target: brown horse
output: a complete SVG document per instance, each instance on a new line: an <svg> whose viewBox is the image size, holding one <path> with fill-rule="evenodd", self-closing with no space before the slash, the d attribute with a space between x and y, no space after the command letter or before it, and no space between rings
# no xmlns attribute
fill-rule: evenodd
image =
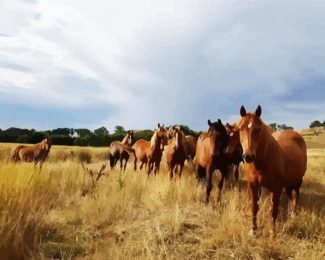
<svg viewBox="0 0 325 260"><path fill-rule="evenodd" d="M229 165L234 167L235 174L235 178L237 182L239 178L239 165L242 161L242 155L243 153L240 141L239 132L237 127L236 129L236 124L229 125L231 124L227 123L226 126L227 132L229 139L228 145L226 149L226 154L228 159L228 163Z"/></svg>
<svg viewBox="0 0 325 260"><path fill-rule="evenodd" d="M195 156L197 141L195 137L191 135L186 135L185 137L185 141L187 153L187 159L193 160Z"/></svg>
<svg viewBox="0 0 325 260"><path fill-rule="evenodd" d="M252 200L253 232L255 233L257 229L258 200L259 200L261 186L265 187L271 192L272 206L271 210L272 220L272 232L275 236L276 221L278 214L278 206L281 194L283 188L285 188L289 199L293 201L293 208L295 213L299 196L299 190L301 186L306 169L307 160L306 145L302 136L296 132L291 130L278 131L271 133L270 128L261 121L261 108L259 105L254 113L247 113L243 105L240 110L241 118L238 125L240 136L240 140L243 150L244 169L248 182L248 188L249 194Z"/></svg>
<svg viewBox="0 0 325 260"><path fill-rule="evenodd" d="M155 131L150 141L147 141L143 139L138 140L132 147L135 152L134 169L136 172L138 159L141 163L140 170L141 170L144 164L148 164L148 177L153 169L155 174L159 171L162 154L165 145L167 145L167 131L162 124L162 127L158 122L158 127Z"/></svg>
<svg viewBox="0 0 325 260"><path fill-rule="evenodd" d="M178 167L179 167L179 175L180 177L184 164L185 161L188 157L188 155L186 139L184 134L178 126L174 126L169 128L169 138L168 144L166 150L166 155L167 163L170 174L170 178L173 178L173 173L176 172Z"/></svg>
<svg viewBox="0 0 325 260"><path fill-rule="evenodd" d="M199 182L205 177L207 182L206 195L206 202L208 203L211 190L212 190L212 175L213 171L217 169L220 170L222 176L220 181L218 185L219 190L218 199L219 202L221 198L221 193L223 186L224 181L228 176L228 164L226 155L225 150L228 144L228 137L226 129L222 123L220 119L218 119L218 122L212 123L209 119L208 122L209 128L208 133L201 134L197 142L196 155L195 154L196 162L196 168Z"/></svg>
<svg viewBox="0 0 325 260"><path fill-rule="evenodd" d="M123 166L123 160L124 162L124 171L125 171L128 160L130 156L130 154L134 154L134 149L130 148L133 141L134 132L132 131L128 131L126 135L121 142L119 141L113 141L110 146L109 157L111 169L112 170L114 169L116 165L118 160L120 160L120 170L122 170Z"/></svg>
<svg viewBox="0 0 325 260"><path fill-rule="evenodd" d="M42 165L47 157L50 151L51 147L51 142L49 139L45 139L41 141L41 142L34 145L20 145L16 147L13 151L11 155L11 158L12 162L34 162L34 165L40 164L40 168Z"/></svg>
<svg viewBox="0 0 325 260"><path fill-rule="evenodd" d="M191 135L185 135L185 142L187 154L187 159L194 159L195 156L196 148L197 141L195 137ZM168 129L167 133L168 137L169 140L173 138L175 130L174 130L172 126L171 125Z"/></svg>

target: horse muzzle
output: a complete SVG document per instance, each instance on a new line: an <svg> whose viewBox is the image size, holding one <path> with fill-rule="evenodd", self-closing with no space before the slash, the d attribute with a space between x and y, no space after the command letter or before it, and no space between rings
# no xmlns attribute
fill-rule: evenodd
<svg viewBox="0 0 325 260"><path fill-rule="evenodd" d="M247 153L243 154L243 159L244 163L251 163L255 160L256 156L253 152L253 154L245 154Z"/></svg>

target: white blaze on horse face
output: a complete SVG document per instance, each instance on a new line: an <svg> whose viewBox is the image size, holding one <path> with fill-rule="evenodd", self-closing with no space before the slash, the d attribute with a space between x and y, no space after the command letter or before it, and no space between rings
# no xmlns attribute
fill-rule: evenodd
<svg viewBox="0 0 325 260"><path fill-rule="evenodd" d="M234 134L232 131L230 134L231 138Z"/></svg>
<svg viewBox="0 0 325 260"><path fill-rule="evenodd" d="M179 140L178 139L179 135L178 131L175 136L176 140L175 148L178 149L179 145Z"/></svg>
<svg viewBox="0 0 325 260"><path fill-rule="evenodd" d="M253 123L252 121L248 124L248 128L251 128Z"/></svg>
<svg viewBox="0 0 325 260"><path fill-rule="evenodd" d="M131 135L129 135L128 139L128 143L130 146L132 142L132 138Z"/></svg>

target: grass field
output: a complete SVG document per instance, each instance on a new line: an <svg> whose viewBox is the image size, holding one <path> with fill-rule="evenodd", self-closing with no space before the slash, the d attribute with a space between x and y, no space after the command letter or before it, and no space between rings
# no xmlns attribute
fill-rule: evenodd
<svg viewBox="0 0 325 260"><path fill-rule="evenodd" d="M221 204L216 203L216 179L213 188L209 205L203 204L204 188L196 186L193 164L188 164L181 179L170 181L164 166L158 175L147 178L145 172L134 173L129 163L126 173L106 171L104 176L93 187L80 162L89 162L88 167L97 171L107 159L107 148L54 147L41 172L30 164L13 165L8 161L13 144L0 144L0 259L21 257L43 259L55 258L102 259L206 259L213 258L220 259L325 259L325 148L308 148L308 168L301 191L300 212L295 218L287 217L284 210L285 196L281 205L277 239L272 239L270 235L270 200L265 191L260 202L261 208L258 215L259 234L255 237L250 236L251 217L243 173L237 185L230 181L224 190ZM215 178L219 178L219 174L215 174Z"/></svg>

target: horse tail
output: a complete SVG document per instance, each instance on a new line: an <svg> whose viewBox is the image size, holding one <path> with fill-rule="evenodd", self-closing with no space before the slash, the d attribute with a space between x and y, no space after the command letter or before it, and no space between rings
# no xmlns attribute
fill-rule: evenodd
<svg viewBox="0 0 325 260"><path fill-rule="evenodd" d="M11 161L14 162L19 162L21 160L19 156L19 152L24 146L22 145L17 146L12 152L11 155Z"/></svg>
<svg viewBox="0 0 325 260"><path fill-rule="evenodd" d="M115 162L115 158L109 151L108 158L110 162L111 171L112 170L113 170Z"/></svg>

